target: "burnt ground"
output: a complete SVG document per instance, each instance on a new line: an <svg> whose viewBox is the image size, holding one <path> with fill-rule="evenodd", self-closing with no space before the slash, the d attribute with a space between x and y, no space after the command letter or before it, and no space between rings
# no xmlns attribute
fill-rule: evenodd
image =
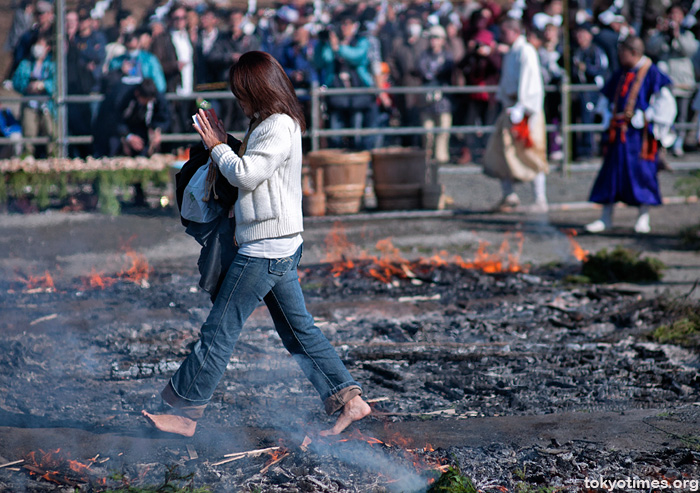
<svg viewBox="0 0 700 493"><path fill-rule="evenodd" d="M389 236L402 255L413 261L446 249L443 258L473 258L480 239L498 246L506 233L524 233L522 262L530 272L488 274L455 266L411 265L412 278L382 282L366 275L371 267L366 259L335 278L324 258L332 219L308 219L302 272L308 307L372 402L373 414L338 440L321 439L315 434L331 424L312 388L283 349L263 307L252 316L195 437L183 440L154 432L139 418L140 409L158 409L158 393L192 344L211 303L197 287L195 241L185 235L173 212L131 211L114 218L93 214L2 215L0 246L0 464L25 458L24 463L0 469L0 491L72 491L75 483L84 491L99 491L108 486L157 484L172 465L182 474L194 473L194 484L222 491L424 491L438 464L457 465L483 491L592 491L590 480L688 480L671 491L691 491L700 476L700 409L697 349L654 342L649 333L673 317L668 306L698 300L692 284L700 277L700 256L679 244L678 229L698 223L698 205L669 205L653 211L654 235L635 237L624 224L633 220L633 210L620 211L620 227L603 236L579 236L580 245L593 251L622 244L664 261L669 266L663 282L644 285L607 285L567 284L564 277L579 271L563 229L579 227L598 215L595 210L555 210L546 218L468 213L368 215L342 219L349 241L374 255L376 241ZM147 283L132 283L123 276L102 290L85 279L95 272L113 280L133 258L124 254L126 246L146 258L151 270ZM225 454L282 445L289 454L263 472L269 454L216 465ZM50 482L27 470L30 456L61 449L43 468L59 470ZM67 457L92 465L86 473L64 473ZM56 288L44 290L40 281L48 270ZM308 447L300 448L305 436L314 439Z"/></svg>

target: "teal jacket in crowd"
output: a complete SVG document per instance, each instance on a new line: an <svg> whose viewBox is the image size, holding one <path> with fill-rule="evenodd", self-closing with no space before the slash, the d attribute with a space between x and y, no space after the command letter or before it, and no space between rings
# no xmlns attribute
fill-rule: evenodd
<svg viewBox="0 0 700 493"><path fill-rule="evenodd" d="M318 44L314 56L314 62L321 75L321 83L328 87L332 87L336 73L336 55L350 66L355 69L359 78L364 86L369 87L374 85L372 76L370 72L369 52L370 44L369 40L365 37L359 36L352 44L339 46L337 53L333 51L328 42L322 42Z"/></svg>
<svg viewBox="0 0 700 493"><path fill-rule="evenodd" d="M23 95L28 95L27 91L30 81L33 80L32 73L35 62L33 58L21 60L13 76L12 80L14 89ZM40 77L37 78L44 82L45 91L45 95L53 96L56 89L56 67L55 63L51 57L47 57L43 62ZM55 114L55 106L53 100L49 100L46 104L48 109Z"/></svg>
<svg viewBox="0 0 700 493"><path fill-rule="evenodd" d="M162 93L166 93L166 82L161 63L155 55L147 51L139 50L136 56L136 60L141 65L141 78L152 78L158 91ZM111 60L109 67L109 71L116 70L121 70L122 63L132 58L128 52Z"/></svg>

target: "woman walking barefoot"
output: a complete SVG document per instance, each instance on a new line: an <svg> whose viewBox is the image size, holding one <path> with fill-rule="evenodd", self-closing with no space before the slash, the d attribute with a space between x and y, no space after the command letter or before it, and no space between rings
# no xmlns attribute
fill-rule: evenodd
<svg viewBox="0 0 700 493"><path fill-rule="evenodd" d="M242 109L250 119L249 130L237 155L226 143L227 135L222 123L201 109L198 114L199 126L195 126L219 171L240 191L235 205L237 253L215 300L211 311L200 332L200 338L160 395L174 410L174 414L153 414L142 411L147 420L159 430L187 436L194 435L197 423L223 374L245 321L262 300L267 305L283 344L296 360L319 394L329 415L341 411L335 425L321 435L338 434L353 422L370 414L370 406L361 398L362 388L352 378L328 340L315 325L313 318L306 309L297 271L302 249L301 171L302 163L301 136L305 128L304 115L291 83L280 64L269 54L258 51L244 53L230 71L230 86Z"/></svg>

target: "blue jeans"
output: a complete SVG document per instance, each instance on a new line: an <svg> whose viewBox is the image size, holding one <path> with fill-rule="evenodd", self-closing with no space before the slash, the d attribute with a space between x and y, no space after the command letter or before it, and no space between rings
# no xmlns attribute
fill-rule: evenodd
<svg viewBox="0 0 700 493"><path fill-rule="evenodd" d="M269 310L276 329L285 347L295 359L326 404L326 411L330 414L338 410L351 398L362 393L360 387L352 378L329 341L314 323L314 319L307 311L297 272L302 250L301 245L296 253L290 257L275 259L255 258L237 254L229 269L207 319L201 328L199 340L172 378L162 394L164 400L187 416L195 419L201 416L227 366L245 321L263 299Z"/></svg>

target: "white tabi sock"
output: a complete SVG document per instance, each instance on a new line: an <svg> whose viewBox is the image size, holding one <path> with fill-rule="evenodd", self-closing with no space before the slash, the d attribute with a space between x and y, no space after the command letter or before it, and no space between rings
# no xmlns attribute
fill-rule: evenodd
<svg viewBox="0 0 700 493"><path fill-rule="evenodd" d="M641 205L639 208L639 213L634 229L636 233L645 234L650 233L650 226L649 205Z"/></svg>
<svg viewBox="0 0 700 493"><path fill-rule="evenodd" d="M539 172L535 177L533 181L533 190L535 198L535 203L539 205L547 204L546 187L546 176L544 172Z"/></svg>

